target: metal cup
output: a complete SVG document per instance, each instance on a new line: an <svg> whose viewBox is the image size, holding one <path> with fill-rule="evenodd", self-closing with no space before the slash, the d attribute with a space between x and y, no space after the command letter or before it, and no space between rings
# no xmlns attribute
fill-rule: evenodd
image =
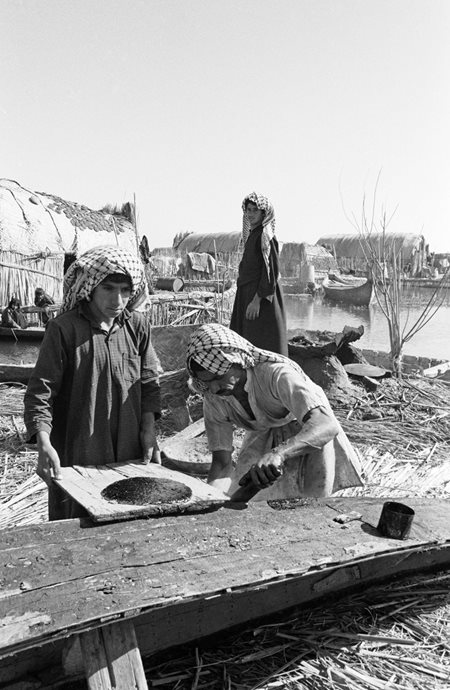
<svg viewBox="0 0 450 690"><path fill-rule="evenodd" d="M413 509L404 504L396 502L386 502L383 506L377 529L383 536L395 539L406 539L409 535L415 513Z"/></svg>

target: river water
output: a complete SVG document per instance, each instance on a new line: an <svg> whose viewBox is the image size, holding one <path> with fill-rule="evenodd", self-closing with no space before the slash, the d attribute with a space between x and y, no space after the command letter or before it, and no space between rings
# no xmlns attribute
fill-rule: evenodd
<svg viewBox="0 0 450 690"><path fill-rule="evenodd" d="M364 326L364 335L357 342L357 346L366 349L390 351L387 321L378 306L360 307L334 303L317 296L314 299L296 295L285 295L288 329L323 330L335 332L341 332L344 326ZM450 289L448 289L442 306L427 325L412 338L404 347L405 354L441 359L450 359ZM0 361L11 363L35 363L39 348L39 342L33 341L17 342L3 339L0 343ZM403 323L414 324L431 295L431 288L412 288L408 286L404 291L401 315Z"/></svg>
<svg viewBox="0 0 450 690"><path fill-rule="evenodd" d="M364 335L354 344L360 348L386 351L390 350L387 320L377 304L363 307L334 303L319 296L309 300L303 296L285 295L288 329L323 330L335 332L341 332L344 326L364 326ZM404 354L441 359L450 359L450 289L447 288L443 304L433 317L404 347ZM420 288L407 286L404 290L402 297L401 320L402 324L407 324L407 330L416 322L432 293L431 288Z"/></svg>

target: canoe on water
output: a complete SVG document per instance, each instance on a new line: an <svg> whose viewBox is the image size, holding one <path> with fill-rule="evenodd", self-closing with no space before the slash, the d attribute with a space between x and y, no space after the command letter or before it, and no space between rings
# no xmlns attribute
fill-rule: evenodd
<svg viewBox="0 0 450 690"><path fill-rule="evenodd" d="M326 297L331 300L359 306L368 306L371 300L373 285L372 281L367 279L362 279L361 281L340 279L334 276L323 279L322 286Z"/></svg>
<svg viewBox="0 0 450 690"><path fill-rule="evenodd" d="M16 340L32 339L37 340L42 340L45 332L45 327L30 327L25 329L19 328L12 329L4 326L0 326L0 338L4 338Z"/></svg>

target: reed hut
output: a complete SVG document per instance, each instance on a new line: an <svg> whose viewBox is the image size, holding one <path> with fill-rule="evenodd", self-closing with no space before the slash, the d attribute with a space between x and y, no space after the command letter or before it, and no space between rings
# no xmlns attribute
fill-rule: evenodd
<svg viewBox="0 0 450 690"><path fill-rule="evenodd" d="M389 259L392 254L400 259L400 269L412 277L420 276L422 268L426 264L427 252L427 246L424 236L419 234L394 232L378 233L374 232L363 236L359 234L345 234L327 235L320 237L316 244L323 247L332 253L336 258L339 268L344 271L352 271L356 274L367 274L367 261L370 251L364 243L369 243L375 253L381 261Z"/></svg>
<svg viewBox="0 0 450 690"><path fill-rule="evenodd" d="M182 261L187 270L196 270L194 266L200 266L198 262L200 258L195 256L193 261L192 255L206 254L212 257L215 261L217 266L219 278L222 278L226 274L229 278L233 279L237 276L238 266L242 255L241 232L213 232L209 233L190 233L182 237L182 239L175 238L174 247L176 254ZM205 260L205 265L208 265Z"/></svg>
<svg viewBox="0 0 450 690"><path fill-rule="evenodd" d="M35 287L41 287L57 301L61 301L64 271L71 261L85 251L99 245L116 244L137 253L139 243L134 224L122 215L106 210L94 211L83 205L46 193L33 191L12 180L0 178L0 305L5 305L14 292L23 304L33 304Z"/></svg>
<svg viewBox="0 0 450 690"><path fill-rule="evenodd" d="M441 274L445 273L449 269L450 265L450 253L435 253L433 257L433 265L438 271Z"/></svg>
<svg viewBox="0 0 450 690"><path fill-rule="evenodd" d="M306 272L301 269L307 266L312 266L314 270L315 279L321 280L331 271L337 271L337 262L334 256L322 246L303 243L288 242L283 244L280 254L280 273L283 278L300 278Z"/></svg>

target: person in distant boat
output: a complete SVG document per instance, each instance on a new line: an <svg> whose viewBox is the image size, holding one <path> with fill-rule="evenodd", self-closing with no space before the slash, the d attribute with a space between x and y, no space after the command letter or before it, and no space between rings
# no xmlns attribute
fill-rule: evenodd
<svg viewBox="0 0 450 690"><path fill-rule="evenodd" d="M275 216L273 206L265 196L252 192L242 201L243 217L242 239L245 246L239 268L236 294L230 324L231 329L258 347L285 355L288 353L285 310L279 272L279 255L278 244L275 234Z"/></svg>
<svg viewBox="0 0 450 690"><path fill-rule="evenodd" d="M22 313L20 300L14 295L10 300L7 307L3 310L1 320L1 326L14 329L23 329L27 327L27 320L24 314Z"/></svg>
<svg viewBox="0 0 450 690"><path fill-rule="evenodd" d="M48 322L36 365L29 381L24 400L24 418L29 443L37 443L38 451L37 473L49 486L49 520L79 517L86 514L79 504L67 497L53 481L61 476L61 466L106 464L142 458L144 462L158 461L154 422L160 415L160 364L151 342L150 324L147 316L134 310L146 294L146 283L142 263L132 253L114 246L90 249L70 266L64 277L64 299L60 314Z"/></svg>
<svg viewBox="0 0 450 690"><path fill-rule="evenodd" d="M52 297L45 292L40 286L35 289L35 295L34 304L41 309L40 316L43 325L47 324L50 318L49 313L49 307L55 303Z"/></svg>
<svg viewBox="0 0 450 690"><path fill-rule="evenodd" d="M315 283L316 282L308 282L305 291L305 293L310 295L315 296L317 292L317 287Z"/></svg>
<svg viewBox="0 0 450 690"><path fill-rule="evenodd" d="M322 497L351 486L361 486L359 457L342 429L323 390L310 379L294 361L279 354L257 348L234 332L219 324L208 324L202 326L192 334L188 347L186 364L192 389L203 396L204 419L209 448L212 453L212 463L207 482L230 495L247 483L258 491L254 500L274 500L295 498L303 496ZM232 462L234 428L246 429L246 433L234 470Z"/></svg>

